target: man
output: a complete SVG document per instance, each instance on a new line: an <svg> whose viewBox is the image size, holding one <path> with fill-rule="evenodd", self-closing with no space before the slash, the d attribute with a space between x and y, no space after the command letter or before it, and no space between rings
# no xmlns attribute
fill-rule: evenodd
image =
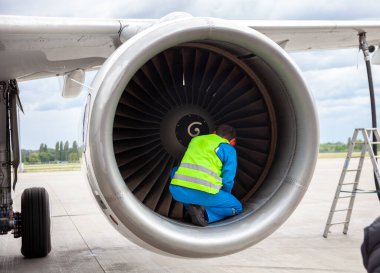
<svg viewBox="0 0 380 273"><path fill-rule="evenodd" d="M236 132L234 128L228 125L220 125L213 134L198 136L192 139L178 169L175 172L170 185L170 191L174 199L183 203L188 213L191 217L192 223L199 226L205 226L210 223L238 214L242 212L242 204L231 193L233 186L236 173L237 163L237 159L236 152L233 146L236 144Z"/></svg>
<svg viewBox="0 0 380 273"><path fill-rule="evenodd" d="M380 217L378 217L372 224L364 229L364 240L361 247L361 251L364 265L368 273L380 273Z"/></svg>

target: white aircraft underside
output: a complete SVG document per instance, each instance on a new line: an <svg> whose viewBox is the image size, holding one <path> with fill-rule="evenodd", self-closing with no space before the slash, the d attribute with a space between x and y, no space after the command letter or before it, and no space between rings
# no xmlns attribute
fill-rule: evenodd
<svg viewBox="0 0 380 273"><path fill-rule="evenodd" d="M129 28L136 32L159 21L157 20L98 19L59 18L10 16L0 16L0 69L0 80L14 79L27 80L55 76L60 76L77 69L89 70L96 69L123 43L120 38L121 30ZM358 47L358 34L366 32L369 45L380 45L380 22L376 21L266 21L244 20L234 20L229 22L236 25L247 26L262 33L284 48L288 52L296 51Z"/></svg>

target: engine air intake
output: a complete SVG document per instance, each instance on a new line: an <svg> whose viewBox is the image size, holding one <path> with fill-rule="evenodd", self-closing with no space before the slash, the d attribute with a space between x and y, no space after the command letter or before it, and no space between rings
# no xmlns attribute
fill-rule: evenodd
<svg viewBox="0 0 380 273"><path fill-rule="evenodd" d="M193 136L211 133L216 125L228 124L237 129L238 143L236 147L238 158L238 169L233 194L242 201L250 197L263 181L275 153L276 127L274 110L266 89L259 79L242 60L226 51L210 45L198 44L189 44L170 48L158 54L142 66L133 77L125 89L116 110L113 132L113 140L116 159L121 174L127 186L140 201L159 214L174 219L182 219L183 205L173 200L168 189L170 172L173 167L178 165L189 142Z"/></svg>

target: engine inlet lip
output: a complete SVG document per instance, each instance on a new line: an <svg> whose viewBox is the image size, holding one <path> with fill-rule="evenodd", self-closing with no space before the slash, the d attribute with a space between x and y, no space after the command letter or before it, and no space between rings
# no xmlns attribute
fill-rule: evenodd
<svg viewBox="0 0 380 273"><path fill-rule="evenodd" d="M119 231L137 243L156 252L162 251L174 255L192 257L216 257L236 252L260 241L273 232L290 214L301 200L310 181L316 160L318 140L318 128L314 104L303 79L298 69L279 46L263 35L247 27L235 26L228 22L222 20L206 18L186 18L163 23L148 29L133 37L120 47L106 62L99 72L94 84L98 86L98 92L93 100L89 131L92 139L89 143L89 154L92 164L90 168L96 178L103 198L123 227L118 227ZM126 85L140 67L148 60L163 50L183 43L203 40L214 40L238 45L251 51L264 60L273 68L283 80L287 89L291 91L290 100L299 106L296 110L298 117L305 116L297 121L297 125L304 133L297 136L298 143L295 148L292 165L289 169L288 176L283 178L283 182L273 197L263 208L241 220L217 227L203 228L184 226L158 217L138 201L128 189L120 175L114 156L112 137L112 126L117 104ZM308 157L303 157L305 150L308 151Z"/></svg>

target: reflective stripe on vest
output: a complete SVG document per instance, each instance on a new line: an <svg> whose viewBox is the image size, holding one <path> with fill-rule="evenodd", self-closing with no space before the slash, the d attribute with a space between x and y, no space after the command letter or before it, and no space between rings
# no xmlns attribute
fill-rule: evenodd
<svg viewBox="0 0 380 273"><path fill-rule="evenodd" d="M179 166L182 167L190 169L204 172L212 176L216 179L222 182L222 178L217 175L216 173L211 170L210 170L205 167L199 165L188 163L183 163Z"/></svg>
<svg viewBox="0 0 380 273"><path fill-rule="evenodd" d="M202 185L219 190L222 186L223 185L215 185L205 180L200 179L189 176L179 174L175 174L173 179L176 179L186 181L193 183Z"/></svg>
<svg viewBox="0 0 380 273"><path fill-rule="evenodd" d="M221 170L223 165L216 153L216 150L221 143L228 143L228 141L214 134L210 134L196 137L192 139L184 156L179 167L174 176L171 182L172 185L176 185L201 191L212 194L218 193L222 186Z"/></svg>

